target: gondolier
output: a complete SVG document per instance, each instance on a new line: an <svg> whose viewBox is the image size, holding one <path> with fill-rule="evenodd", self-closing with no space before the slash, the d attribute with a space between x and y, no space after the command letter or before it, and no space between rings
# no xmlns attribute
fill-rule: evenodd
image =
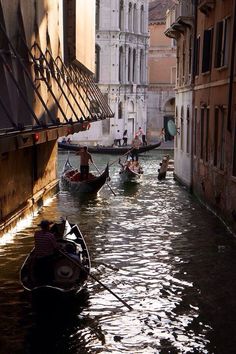
<svg viewBox="0 0 236 354"><path fill-rule="evenodd" d="M90 160L92 164L93 162L93 160L91 155L87 150L87 146L85 146L82 148L76 154L76 155L80 155L80 174L81 180L87 180L89 175L89 162Z"/></svg>
<svg viewBox="0 0 236 354"><path fill-rule="evenodd" d="M131 156L133 161L138 161L138 154L140 145L142 144L137 134L136 133L135 137L132 142L132 147Z"/></svg>

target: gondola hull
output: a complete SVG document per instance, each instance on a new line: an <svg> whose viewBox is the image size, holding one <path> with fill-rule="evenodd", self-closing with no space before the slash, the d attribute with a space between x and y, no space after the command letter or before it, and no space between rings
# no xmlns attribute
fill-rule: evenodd
<svg viewBox="0 0 236 354"><path fill-rule="evenodd" d="M61 178L60 185L61 189L67 190L73 193L74 194L86 195L87 194L93 194L93 195L97 194L102 187L103 187L107 180L109 176L109 168L108 165L101 175L97 177L92 175L93 174L89 174L89 179L82 181L77 180L73 180L73 176L76 174L77 170L76 170L71 167L68 171L68 169L63 172L61 176Z"/></svg>
<svg viewBox="0 0 236 354"><path fill-rule="evenodd" d="M108 147L103 146L91 147L93 146L87 148L90 153L103 154L122 155L126 153L133 147L130 146L125 146L117 147L107 146ZM77 151L82 147L80 146L75 144L71 144L59 142L58 144L58 148L63 150L72 151ZM152 150L159 147L161 144L161 142L157 142L159 143L142 146L139 149L139 154Z"/></svg>
<svg viewBox="0 0 236 354"><path fill-rule="evenodd" d="M53 258L52 267L53 273L52 271L53 276L49 278L47 273L43 272L44 268L41 269L41 274L40 274L38 266L38 260L35 256L35 250L33 249L27 257L21 268L20 275L20 281L25 290L32 292L50 290L62 293L78 293L85 287L90 271L90 266L91 268L89 253L84 239L77 225L70 224L66 221L65 223L67 226L63 236L58 241L60 248Z"/></svg>
<svg viewBox="0 0 236 354"><path fill-rule="evenodd" d="M124 167L126 168L122 168L119 173L121 181L124 182L138 182L141 178L143 174L142 170L141 170L138 172L137 172L133 170L128 167Z"/></svg>

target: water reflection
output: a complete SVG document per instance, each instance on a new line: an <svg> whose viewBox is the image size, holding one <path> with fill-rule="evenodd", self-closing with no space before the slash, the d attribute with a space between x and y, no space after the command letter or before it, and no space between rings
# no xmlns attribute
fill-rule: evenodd
<svg viewBox="0 0 236 354"><path fill-rule="evenodd" d="M157 151L143 157L144 175L141 183L128 186L120 185L117 165L112 166L111 171L112 180L111 184L118 196L114 197L106 187L97 198L82 200L65 192L59 194L35 219L35 225L44 217L54 220L67 216L72 223L78 223L90 250L93 274L132 307L134 311L130 311L120 302L94 280L90 279L84 302L76 301L60 302L48 307L48 299L38 304L26 298L19 283L18 276L19 268L32 246L34 226L15 235L12 243L2 244L0 252L0 326L1 332L0 353L35 354L122 353L137 354L196 353L235 354L236 336L235 320L236 310L236 280L234 275L236 263L236 249L234 240L224 227L210 212L206 210L168 175L166 180L159 182L157 178L157 171L161 156ZM96 164L101 168L108 158L96 157Z"/></svg>

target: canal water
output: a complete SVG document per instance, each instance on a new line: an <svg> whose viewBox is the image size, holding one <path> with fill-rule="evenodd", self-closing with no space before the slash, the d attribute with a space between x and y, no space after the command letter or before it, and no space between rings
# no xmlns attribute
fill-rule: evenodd
<svg viewBox="0 0 236 354"><path fill-rule="evenodd" d="M111 186L117 195L115 197L106 186L98 197L88 200L82 200L62 190L40 213L27 223L27 228L4 236L0 241L0 354L93 354L97 353L160 354L199 353L236 354L236 249L235 240L220 221L174 180L172 173L168 172L166 180L158 182L157 171L163 152L156 150L140 157L144 172L143 180L136 184L122 185L119 180L118 163L111 165ZM66 215L71 223L78 223L90 250L92 265L92 272L95 276L132 307L131 312L110 293L90 278L86 292L75 298L65 299L32 298L22 290L19 280L19 272L21 265L33 244L33 234L37 224L43 217L57 221ZM98 168L102 169L108 160L112 162L117 157L93 155ZM59 154L59 173L67 156L64 152ZM78 164L77 157L71 153L71 164Z"/></svg>

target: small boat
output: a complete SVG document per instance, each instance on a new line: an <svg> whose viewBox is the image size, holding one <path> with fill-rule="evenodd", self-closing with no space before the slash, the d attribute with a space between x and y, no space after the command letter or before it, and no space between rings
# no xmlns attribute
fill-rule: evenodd
<svg viewBox="0 0 236 354"><path fill-rule="evenodd" d="M119 147L107 146L91 146L87 148L90 153L110 154L115 155L121 155L125 154L130 150L132 149L132 146L123 146ZM70 143L66 143L58 142L58 148L63 150L72 151L77 151L82 147L79 145ZM161 142L159 142L155 144L150 144L145 146L141 146L139 149L139 154L142 153L152 150L159 147L161 144Z"/></svg>
<svg viewBox="0 0 236 354"><path fill-rule="evenodd" d="M98 176L96 176L89 172L88 179L81 181L81 175L79 171L72 166L68 159L67 159L62 172L60 184L62 189L68 190L73 193L80 194L97 194L99 190L103 187L109 177L109 166L107 165L104 171Z"/></svg>
<svg viewBox="0 0 236 354"><path fill-rule="evenodd" d="M127 161L121 168L119 172L120 177L123 183L124 182L136 182L141 179L141 178L143 174L143 170L139 163L135 162Z"/></svg>
<svg viewBox="0 0 236 354"><path fill-rule="evenodd" d="M84 238L76 224L71 224L66 220L61 223L55 224L51 227L50 231L54 233L60 246L59 252L55 255L53 263L53 279L49 280L47 279L43 279L42 275L39 277L36 267L36 258L34 248L29 254L21 267L20 276L20 280L22 285L26 290L31 292L44 289L52 289L62 293L78 293L85 287L90 271L91 267L89 253Z"/></svg>

